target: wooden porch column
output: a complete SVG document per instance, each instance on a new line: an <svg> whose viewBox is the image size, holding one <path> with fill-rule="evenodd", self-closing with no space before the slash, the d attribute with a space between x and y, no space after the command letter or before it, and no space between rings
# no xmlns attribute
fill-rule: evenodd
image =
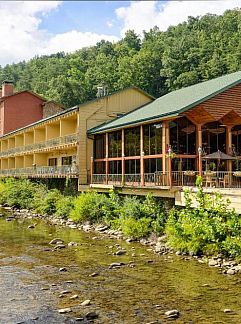
<svg viewBox="0 0 241 324"><path fill-rule="evenodd" d="M125 148L124 133L124 129L122 129L121 145L122 158L121 163L122 161L122 185L126 184L125 183Z"/></svg>
<svg viewBox="0 0 241 324"><path fill-rule="evenodd" d="M141 125L140 128L140 165L141 181L141 186L144 186L145 183L144 178L144 138L143 129L143 125Z"/></svg>
<svg viewBox="0 0 241 324"><path fill-rule="evenodd" d="M197 166L198 166L199 175L202 176L202 163L201 150L199 153L199 148L203 149L202 148L202 126L203 125L199 124L197 125L196 126L196 135L197 133L196 140L196 153L198 156Z"/></svg>
<svg viewBox="0 0 241 324"><path fill-rule="evenodd" d="M94 159L92 156L91 158L90 173L90 182L92 185L93 181L93 177L94 163Z"/></svg>
<svg viewBox="0 0 241 324"><path fill-rule="evenodd" d="M232 134L231 130L233 126L229 125L226 128L226 154L231 155L232 153ZM227 171L232 171L232 161L227 161Z"/></svg>
<svg viewBox="0 0 241 324"><path fill-rule="evenodd" d="M108 184L108 180L109 168L109 164L108 157L109 153L108 138L108 133L106 133L105 138L106 155L106 167L105 165L106 169L105 167L106 175L106 184Z"/></svg>
<svg viewBox="0 0 241 324"><path fill-rule="evenodd" d="M167 134L168 122L166 121L165 120L162 124L162 168L163 174L165 174L167 170L166 165L166 155L167 141L166 132Z"/></svg>

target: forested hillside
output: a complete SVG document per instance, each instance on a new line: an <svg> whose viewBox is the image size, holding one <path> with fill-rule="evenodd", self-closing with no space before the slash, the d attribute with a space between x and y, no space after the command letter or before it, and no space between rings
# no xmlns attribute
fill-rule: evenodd
<svg viewBox="0 0 241 324"><path fill-rule="evenodd" d="M29 89L49 99L55 100L61 103L66 107L70 107L96 97L96 86L104 83L109 86L109 92L133 85L140 87L156 97L173 90L228 73L241 70L241 10L228 10L221 16L209 14L198 18L190 17L187 22L169 28L166 32L162 32L156 27L145 33L143 40L132 31L128 31L123 39L114 44L107 41L102 41L91 47L81 49L72 54L60 53L48 56L36 57L27 62L21 62L17 64L8 65L0 69L0 82L6 79L10 79L14 81L17 90Z"/></svg>

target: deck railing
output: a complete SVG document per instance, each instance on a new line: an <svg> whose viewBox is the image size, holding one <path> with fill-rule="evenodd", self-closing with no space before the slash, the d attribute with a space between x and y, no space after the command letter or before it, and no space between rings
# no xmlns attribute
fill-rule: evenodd
<svg viewBox="0 0 241 324"><path fill-rule="evenodd" d="M154 173L144 173L144 186L155 187L182 187L186 186L189 187L194 187L199 172L195 171L173 171L171 177L169 173L165 172L158 171ZM241 188L241 171L222 171L218 172L203 172L202 176L203 182L203 187L210 188ZM92 178L92 183L99 184L107 184L133 186L141 186L141 174L125 174L123 178L121 174L110 174L106 176L105 174L94 174Z"/></svg>
<svg viewBox="0 0 241 324"><path fill-rule="evenodd" d="M77 142L77 134L72 134L60 137L59 137L45 141L20 147L12 148L8 150L0 152L0 157L9 156L19 153L24 153L30 151L36 151L47 148L51 148L57 146L68 144L71 144Z"/></svg>
<svg viewBox="0 0 241 324"><path fill-rule="evenodd" d="M64 177L68 176L73 177L78 177L79 172L77 166L65 165L61 166L48 166L36 167L32 167L13 169L4 169L0 170L0 176L6 177Z"/></svg>

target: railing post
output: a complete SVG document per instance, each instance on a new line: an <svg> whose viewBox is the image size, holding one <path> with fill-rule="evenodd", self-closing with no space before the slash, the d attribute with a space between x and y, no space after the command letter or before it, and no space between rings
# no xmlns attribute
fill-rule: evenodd
<svg viewBox="0 0 241 324"><path fill-rule="evenodd" d="M144 186L145 185L144 172L144 138L143 129L143 125L141 125L140 128L140 154L141 152L140 157L140 165L141 181L141 186Z"/></svg>
<svg viewBox="0 0 241 324"><path fill-rule="evenodd" d="M94 160L92 156L91 158L90 173L90 182L92 185L93 181L93 174L94 164Z"/></svg>
<svg viewBox="0 0 241 324"><path fill-rule="evenodd" d="M122 157L121 164L122 162L122 171L121 184L124 185L125 183L125 148L124 133L124 129L122 129L121 145Z"/></svg>
<svg viewBox="0 0 241 324"><path fill-rule="evenodd" d="M109 152L108 137L108 133L106 133L105 136L106 141L105 145L106 149L106 166L105 164L106 168L105 167L106 174L106 184L108 184L108 179L109 167L109 163L108 158Z"/></svg>

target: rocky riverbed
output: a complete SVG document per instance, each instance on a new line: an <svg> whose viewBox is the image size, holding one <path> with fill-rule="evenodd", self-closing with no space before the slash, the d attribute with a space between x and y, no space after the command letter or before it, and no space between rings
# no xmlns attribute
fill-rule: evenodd
<svg viewBox="0 0 241 324"><path fill-rule="evenodd" d="M240 276L231 274L240 271L239 265L230 260L224 260L221 255L216 258L197 258L198 262L188 255L177 255L166 246L165 237L143 240L139 243L123 237L118 231L113 231L103 226L94 228L89 225L79 226L69 221L52 219L48 222L43 222L40 216L31 214L28 210L15 210L0 219L0 241L1 245L0 264L0 275L1 295L0 323L116 323L166 323L173 319L179 323L241 323L241 311L238 302L241 296ZM229 274L223 276L224 271Z"/></svg>

